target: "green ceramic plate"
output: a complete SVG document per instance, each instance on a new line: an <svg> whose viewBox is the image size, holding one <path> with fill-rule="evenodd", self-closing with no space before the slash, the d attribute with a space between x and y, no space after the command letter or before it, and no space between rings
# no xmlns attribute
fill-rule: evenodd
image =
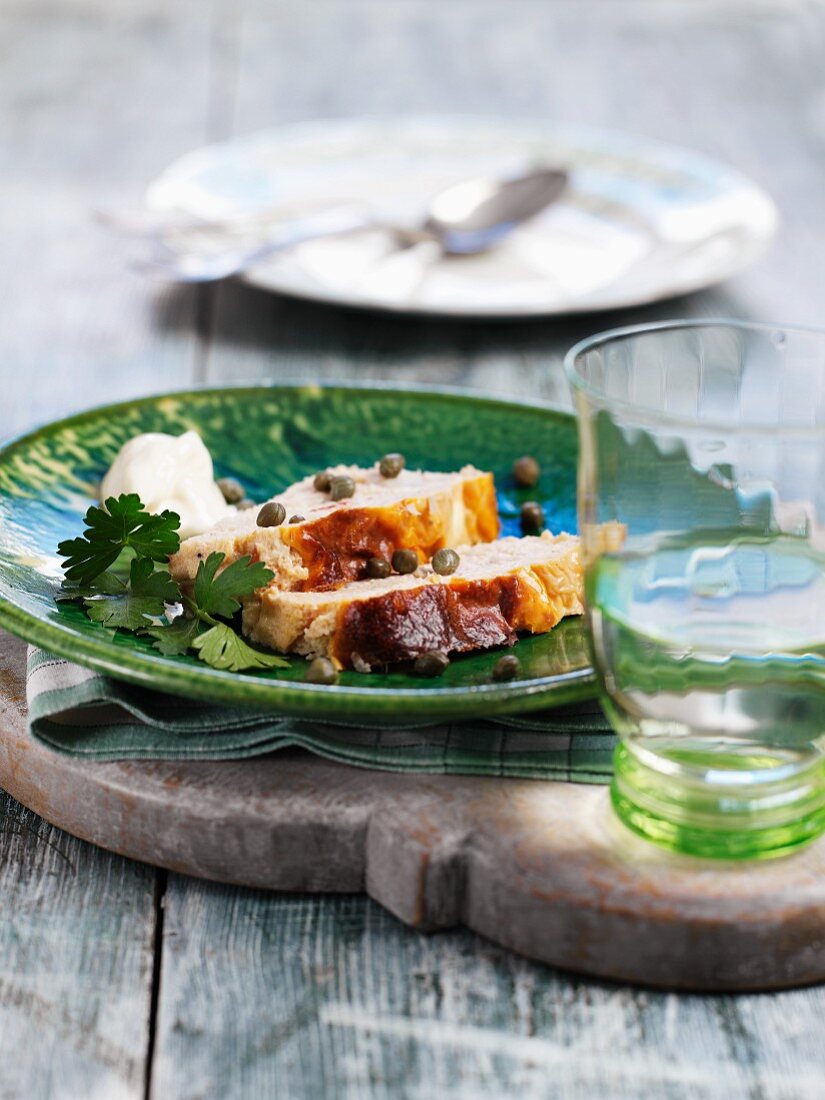
<svg viewBox="0 0 825 1100"><path fill-rule="evenodd" d="M191 428L199 432L215 460L217 476L237 476L255 499L263 499L295 480L335 462L370 463L389 450L404 450L409 465L450 471L470 462L495 473L504 533L518 534L518 507L525 496L542 498L551 529L574 531L576 439L573 418L547 409L474 397L462 393L348 385L325 387L266 386L196 391L154 397L85 412L41 428L0 448L0 626L53 652L116 677L156 689L231 704L252 704L316 718L406 724L443 718L523 711L591 696L593 688L583 621L569 618L547 635L521 639L516 646L525 678L509 684L491 684L490 671L501 651L484 652L455 659L437 684L397 671L381 674L343 673L335 687L303 683L305 662L296 658L289 670L238 674L213 670L194 657L163 657L141 638L92 624L78 606L53 601L60 582L60 564L55 553L58 540L81 533L83 512L94 502L97 483L122 443L141 431L180 433ZM525 452L537 456L544 472L538 490L516 490L509 473L514 459Z"/></svg>

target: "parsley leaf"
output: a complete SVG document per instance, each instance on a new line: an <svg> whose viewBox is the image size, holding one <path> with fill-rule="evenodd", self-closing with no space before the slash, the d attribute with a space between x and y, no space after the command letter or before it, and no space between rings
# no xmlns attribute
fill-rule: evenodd
<svg viewBox="0 0 825 1100"><path fill-rule="evenodd" d="M198 612L208 616L232 617L240 608L239 598L248 595L266 584L275 576L261 561L250 565L251 559L248 555L240 558L217 574L225 556L222 552L214 552L199 564L194 586L194 602Z"/></svg>
<svg viewBox="0 0 825 1100"><path fill-rule="evenodd" d="M201 629L201 621L196 617L192 618L182 615L169 624L150 627L143 632L152 638L154 646L165 656L173 656L184 655L192 646L195 638Z"/></svg>
<svg viewBox="0 0 825 1100"><path fill-rule="evenodd" d="M214 616L231 617L240 609L240 598L250 594L273 578L273 573L260 562L252 564L249 555L237 560L217 573L226 556L221 552L215 552L199 563L191 598L184 596L182 601L192 617L180 617L170 624L154 626L146 631L153 639L153 644L165 655L181 655L191 648L196 650L200 658L213 667L235 671L248 668L290 667L282 658L260 652L247 645L230 625L218 622Z"/></svg>
<svg viewBox="0 0 825 1100"><path fill-rule="evenodd" d="M117 595L122 593L126 590L127 582L115 573L107 570L88 583L83 585L63 580L61 590L55 597L56 601L72 601L97 595Z"/></svg>
<svg viewBox="0 0 825 1100"><path fill-rule="evenodd" d="M220 623L193 638L192 645L202 660L213 668L231 671L266 668L289 668L289 662L275 654L265 653L252 648L228 624Z"/></svg>
<svg viewBox="0 0 825 1100"><path fill-rule="evenodd" d="M132 560L129 587L116 594L97 594L85 597L84 602L90 619L109 627L120 627L134 631L147 626L150 620L163 617L166 603L178 600L180 595L178 587L166 570L155 570L153 561L146 556Z"/></svg>
<svg viewBox="0 0 825 1100"><path fill-rule="evenodd" d="M87 585L112 565L124 549L129 547L140 557L162 563L179 549L180 541L177 531L180 525L180 518L176 513L165 511L159 515L151 515L145 511L138 494L123 494L117 498L107 498L104 508L93 506L86 512L84 536L59 543L58 552L64 559L65 576L68 581L82 585Z"/></svg>

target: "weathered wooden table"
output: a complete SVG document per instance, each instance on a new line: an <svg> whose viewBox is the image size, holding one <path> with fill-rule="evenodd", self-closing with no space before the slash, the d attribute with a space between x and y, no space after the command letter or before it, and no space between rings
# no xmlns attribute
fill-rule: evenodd
<svg viewBox="0 0 825 1100"><path fill-rule="evenodd" d="M575 338L610 323L675 315L733 315L820 324L822 255L825 248L824 8L804 0L396 0L390 5L371 0L176 0L6 0L0 13L4 147L0 430L4 435L86 404L202 381L389 377L567 400L559 369L562 351ZM640 991L582 980L522 961L467 933L418 936L364 898L282 896L198 882L114 857L61 833L0 794L0 1098L369 1097L529 1097L810 1098L822 1096L824 989L767 995L692 997ZM94 206L135 201L141 184L186 147L280 121L352 113L433 110L509 113L619 127L684 142L734 162L774 192L786 221L780 243L754 270L720 290L621 316L513 326L389 320L276 299L235 284L195 291L155 288L125 269L122 250L92 224Z"/></svg>

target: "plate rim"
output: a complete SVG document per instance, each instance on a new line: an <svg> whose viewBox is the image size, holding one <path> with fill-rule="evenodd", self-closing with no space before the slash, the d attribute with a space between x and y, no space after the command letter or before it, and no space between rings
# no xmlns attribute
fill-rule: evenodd
<svg viewBox="0 0 825 1100"><path fill-rule="evenodd" d="M179 667L161 655L122 650L117 661L118 648L111 640L78 636L66 624L42 620L0 592L0 627L32 644L112 678L146 688L232 706L254 707L316 721L361 722L410 727L444 719L521 713L594 698L596 677L592 664L557 675L503 683L476 684L462 687L398 688L308 684L304 681L280 681L186 664ZM575 423L574 414L545 399L528 402L487 395L471 389L387 381L363 382L348 380L311 383L283 383L274 379L224 385L205 384L92 406L40 424L0 442L0 464L15 449L49 433L104 415L169 399L260 391L321 391L386 392L422 398L435 397L558 417ZM369 700L398 700L396 709L370 712ZM412 721L398 721L393 715L412 703L416 712ZM245 698L239 700L232 686L240 683Z"/></svg>
<svg viewBox="0 0 825 1100"><path fill-rule="evenodd" d="M661 156L681 157L724 173L726 180L747 188L761 199L771 223L766 231L740 251L738 258L722 268L718 274L685 279L676 287L671 286L641 297L631 294L604 303L583 301L552 307L537 305L509 309L425 306L354 298L328 291L288 286L258 274L254 266L236 277L245 284L298 301L318 303L334 307L399 316L499 322L582 315L640 307L695 293L718 285L742 271L766 252L775 238L781 222L780 210L772 196L760 183L735 166L700 149L619 128L573 123L552 123L538 116L507 117L503 115L453 112L443 115L421 112L390 115L375 112L348 116L304 119L256 129L218 141L206 142L174 158L144 189L144 202L149 209L156 209L154 196L183 165L231 145L253 144L269 136L301 137L322 135L326 130L350 127L386 125L436 127L443 130L459 125L503 130L539 137L544 133L548 139L575 140L636 150L649 149Z"/></svg>

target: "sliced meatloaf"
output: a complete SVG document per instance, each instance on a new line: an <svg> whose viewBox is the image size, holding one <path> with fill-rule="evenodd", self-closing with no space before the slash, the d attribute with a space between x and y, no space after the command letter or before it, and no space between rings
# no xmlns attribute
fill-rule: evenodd
<svg viewBox="0 0 825 1100"><path fill-rule="evenodd" d="M567 535L552 536L548 531L538 537L510 538L460 549L460 565L454 574L442 577L425 565L414 574L353 583L334 592L282 592L270 587L244 610L244 629L252 640L282 652L329 657L342 666L363 669L413 659L428 651L462 652L515 642L517 631L548 632L562 617L582 613L582 584L577 538Z"/></svg>
<svg viewBox="0 0 825 1100"><path fill-rule="evenodd" d="M366 468L340 466L330 469L331 475L350 475L357 485L353 497L334 502L327 493L314 488L312 477L305 478L271 499L284 505L287 521L278 527L258 527L259 506L229 517L204 534L185 540L170 561L172 576L183 585L193 581L199 562L216 550L226 554L226 565L245 554L262 561L275 572L274 588L301 591L330 590L365 576L366 561L377 554L389 558L397 548L415 549L421 560L429 560L440 547L494 540L500 532L493 476L468 465L455 474L405 470L393 478L382 477L377 466ZM304 518L290 522L294 515Z"/></svg>

